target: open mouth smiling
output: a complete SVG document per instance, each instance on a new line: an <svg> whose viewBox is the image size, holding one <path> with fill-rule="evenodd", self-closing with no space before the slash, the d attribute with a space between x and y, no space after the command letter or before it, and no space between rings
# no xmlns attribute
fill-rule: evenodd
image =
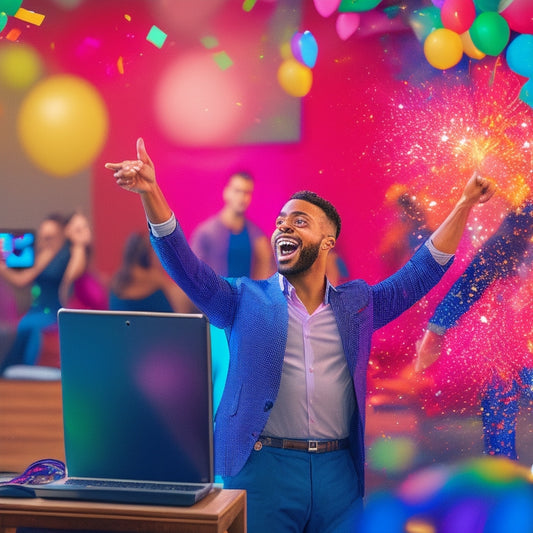
<svg viewBox="0 0 533 533"><path fill-rule="evenodd" d="M277 255L280 260L287 260L291 258L299 248L300 244L298 241L285 237L281 237L276 240L276 249Z"/></svg>

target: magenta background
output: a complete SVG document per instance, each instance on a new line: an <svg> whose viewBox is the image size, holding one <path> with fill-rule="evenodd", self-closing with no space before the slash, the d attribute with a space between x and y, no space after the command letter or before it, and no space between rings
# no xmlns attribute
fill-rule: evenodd
<svg viewBox="0 0 533 533"><path fill-rule="evenodd" d="M126 96L123 91L106 95L113 115L110 139L94 168L93 201L96 236L99 244L97 259L99 267L106 271L114 267L113 252L117 236L122 240L134 226L142 226L144 221L138 201L116 188L110 175L103 168L104 161L135 157L135 138L143 135L150 155L156 164L160 183L187 234L203 219L221 207L220 191L231 168L248 168L256 178L256 191L249 215L269 234L277 212L291 193L302 188L311 189L327 197L336 205L343 219L343 230L339 246L352 272L359 276L375 273L380 268L372 252L379 237L380 223L370 215L382 205L384 191L389 183L383 178L379 160L372 153L375 131L381 128L381 116L386 110L379 100L402 82L394 80L387 63L383 61L383 48L379 37L366 39L362 50L355 50L354 44L342 43L336 34L333 20L322 19L307 2L304 12L304 26L311 29L320 44L319 59L314 70L314 84L310 92L303 100L301 141L297 143L272 144L242 147L203 149L180 148L169 144L151 125L151 111L143 105L150 87L138 87ZM373 121L366 120L371 113L375 116Z"/></svg>
<svg viewBox="0 0 533 533"><path fill-rule="evenodd" d="M371 282L379 280L387 269L377 255L378 244L391 220L382 217L392 214L383 207L385 191L394 182L413 183L410 167L390 169L392 159L397 159L396 148L389 135L392 127L398 128L391 113L396 101L411 88L441 77L441 72L430 67L424 57L422 47L407 25L397 24L392 34L378 26L361 37L355 35L344 41L336 34L335 14L325 19L318 14L311 0L302 0L302 20L298 31L311 30L318 43L318 59L313 71L314 84L308 95L301 99L300 141L211 148L192 148L173 144L161 132L156 123L152 102L157 78L168 60L182 44L176 44L170 36L161 50L144 41L147 30L153 23L166 30L166 22L155 17L149 0L98 2L84 0L75 10L61 9L51 0L25 0L23 7L46 15L42 26L24 25L12 18L3 33L15 26L24 28L19 40L34 45L45 57L46 75L68 72L87 79L99 90L106 103L110 118L109 137L102 152L90 169L91 217L95 232L95 267L108 276L118 267L122 244L131 231L146 227L139 200L117 188L110 172L104 169L104 162L135 157L135 139L143 136L149 152L156 165L159 181L188 236L201 220L220 208L222 186L233 168L249 169L256 176L256 192L249 215L269 234L278 211L290 194L302 188L314 190L334 202L343 218L343 228L338 247L353 277L363 277ZM261 40L263 15L267 21L275 1L259 0L250 13L243 12L241 0L227 0L220 11L213 33L218 36L230 33L235 36L234 42L220 41L236 63L250 59L250 50L238 45L240 37L253 43ZM259 80L257 90L276 98L288 98L277 82L274 74ZM430 5L429 1L401 2L390 0L381 2L380 8L397 5L412 9L418 5ZM121 75L115 70L118 55L124 56L125 74ZM281 54L271 54L269 68L276 68L282 61ZM82 46L87 37L101 44L95 50ZM400 127L409 135L409 123ZM124 21L124 14L131 15L131 22Z"/></svg>
<svg viewBox="0 0 533 533"><path fill-rule="evenodd" d="M451 157L438 142L440 128L459 110L459 116L499 114L499 103L507 97L516 100L518 76L509 74L504 62L488 58L479 63L465 60L445 74L428 65L421 45L407 25L396 24L392 33L378 26L364 36L355 35L343 41L336 33L335 14L325 19L318 14L311 0L302 0L302 19L298 31L311 30L319 45L318 59L313 71L314 84L308 95L291 103L293 108L301 104L300 140L208 148L176 146L162 134L155 119L152 101L157 79L169 58L190 43L173 40L171 36L161 50L146 42L145 36L152 23L166 30L166 20L158 20L150 8L156 0L84 0L75 10L60 9L52 0L25 0L23 7L47 15L41 28L10 20L4 33L15 26L24 28L19 41L33 44L45 57L46 75L69 72L89 80L102 94L110 116L109 137L101 154L90 168L91 216L95 234L94 267L107 278L118 268L123 242L132 231L147 228L139 199L117 187L111 173L104 168L104 162L135 158L135 140L142 135L157 169L159 182L188 237L198 223L221 207L221 190L232 169L246 168L256 176L256 191L249 215L270 235L277 213L290 194L301 189L312 189L336 204L344 224L337 247L347 264L351 278L363 278L372 283L381 279L391 269L379 256L378 247L394 220L393 210L385 205L385 193L392 183L402 183L434 194L441 203L438 220L458 196L460 188L472 171L471 165L452 165ZM252 66L259 56L247 46L260 41L276 0L259 0L250 13L243 12L241 0L226 0L212 31L235 62L235 71L247 60ZM375 359L390 365L390 354L398 365L414 356L414 346L437 300L435 293L375 337ZM259 107L263 96L289 100L275 79L275 68L282 60L280 52L271 50L264 60L269 75L255 79ZM471 87L476 79L490 93L477 101L475 86L470 107L454 96L459 86ZM496 200L488 210L480 211L479 223L488 231L496 225L494 214L506 207ZM405 9L432 4L429 0L409 1L384 0L379 7L398 5ZM468 253L462 253L453 270L437 291L441 295L464 265ZM531 122L532 110L524 104L512 104L519 120ZM116 72L117 56L124 56L125 75ZM82 46L88 37L101 44L95 50ZM412 145L421 145L416 158L408 155ZM422 125L420 119L428 108L430 112ZM489 83L496 71L494 91ZM400 114L399 103L408 105ZM471 252L466 241L462 251ZM231 77L234 66L225 72ZM505 114L507 103L501 105Z"/></svg>

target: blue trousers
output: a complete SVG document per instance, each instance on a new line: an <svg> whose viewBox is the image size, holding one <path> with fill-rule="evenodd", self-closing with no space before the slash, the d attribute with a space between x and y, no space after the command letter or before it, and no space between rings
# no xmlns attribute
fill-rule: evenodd
<svg viewBox="0 0 533 533"><path fill-rule="evenodd" d="M244 467L238 475L224 479L224 488L245 489L247 493L247 519L248 533L352 533L356 531L362 508L362 497L358 488L358 478L350 452L345 450L318 454L263 446L258 452L254 450Z"/></svg>
<svg viewBox="0 0 533 533"><path fill-rule="evenodd" d="M520 408L520 404L523 399L531 402L533 387L533 368L523 368L520 373L520 381L514 380L511 387L506 387L499 377L494 377L490 385L482 395L481 403L484 439L484 452L491 455L503 455L515 460L518 458L516 448L516 432L517 420Z"/></svg>
<svg viewBox="0 0 533 533"><path fill-rule="evenodd" d="M18 364L35 365L41 350L43 330L57 323L57 317L56 312L45 313L40 310L30 309L20 320L17 327L17 334L13 345L0 365L0 374L4 371L7 366Z"/></svg>

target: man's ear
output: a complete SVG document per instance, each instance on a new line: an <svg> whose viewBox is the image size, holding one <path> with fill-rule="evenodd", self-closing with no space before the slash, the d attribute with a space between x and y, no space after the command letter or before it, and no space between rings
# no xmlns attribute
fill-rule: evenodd
<svg viewBox="0 0 533 533"><path fill-rule="evenodd" d="M322 244L322 249L324 249L326 250L334 248L335 244L336 241L335 241L334 237L328 237Z"/></svg>

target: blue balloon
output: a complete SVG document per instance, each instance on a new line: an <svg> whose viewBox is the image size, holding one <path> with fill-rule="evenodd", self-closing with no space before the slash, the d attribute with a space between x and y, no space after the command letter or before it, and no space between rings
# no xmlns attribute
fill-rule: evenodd
<svg viewBox="0 0 533 533"><path fill-rule="evenodd" d="M506 56L507 63L510 69L519 75L530 78L533 77L533 35L527 34L519 34L508 46Z"/></svg>
<svg viewBox="0 0 533 533"><path fill-rule="evenodd" d="M310 31L304 31L301 37L300 41L301 53L302 59L304 64L310 68L314 67L316 63L318 52L318 45L316 39Z"/></svg>
<svg viewBox="0 0 533 533"><path fill-rule="evenodd" d="M296 31L291 40L291 50L294 57L297 60L301 63L310 68L314 67L316 63L318 52L318 44L311 32L307 31L301 33Z"/></svg>
<svg viewBox="0 0 533 533"><path fill-rule="evenodd" d="M503 531L511 531L514 533L530 533L533 516L533 512L532 505L533 501L531 490L529 483L524 480L522 483L518 482L500 494L499 494L490 511L487 522L484 529L484 533L500 533Z"/></svg>
<svg viewBox="0 0 533 533"><path fill-rule="evenodd" d="M363 533L401 533L405 531L405 524L409 516L409 512L408 508L398 497L391 493L386 491L377 491L372 494L369 497L359 524L354 530Z"/></svg>

